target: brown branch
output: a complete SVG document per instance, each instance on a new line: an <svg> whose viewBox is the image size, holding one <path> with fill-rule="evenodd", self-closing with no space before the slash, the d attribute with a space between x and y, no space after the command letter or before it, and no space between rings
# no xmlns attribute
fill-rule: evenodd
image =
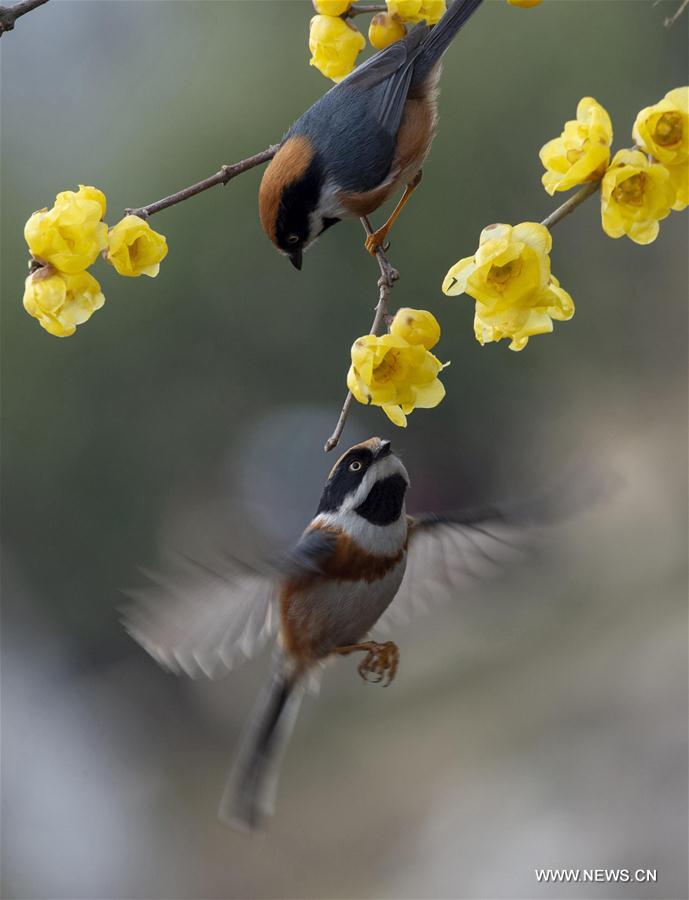
<svg viewBox="0 0 689 900"><path fill-rule="evenodd" d="M385 323L388 311L388 301L390 292L399 277L399 272L391 265L383 248L377 248L376 257L381 274L378 281L379 297L375 310L375 314L370 330L370 334L378 334ZM346 422L353 399L352 393L348 392L335 428L333 432L324 445L324 452L329 452L338 444ZM361 217L361 223L368 237L373 233L368 217Z"/></svg>
<svg viewBox="0 0 689 900"><path fill-rule="evenodd" d="M598 191L600 187L601 181L595 181L584 185L564 203L544 219L540 224L549 229L551 229L587 199Z"/></svg>
<svg viewBox="0 0 689 900"><path fill-rule="evenodd" d="M374 4L372 5L352 5L346 12L342 14L342 18L353 18L359 15L374 14L387 11L387 6L384 4Z"/></svg>
<svg viewBox="0 0 689 900"><path fill-rule="evenodd" d="M246 171L268 161L276 154L279 145L275 144L252 156L231 165L225 165L216 173L203 180L155 202L139 208L129 208L125 210L125 215L134 215L144 219L160 211L184 201L217 185L225 185L232 179Z"/></svg>
<svg viewBox="0 0 689 900"><path fill-rule="evenodd" d="M48 2L48 0L21 0L13 6L8 6L0 5L0 36L6 32L13 30L17 19L31 11Z"/></svg>

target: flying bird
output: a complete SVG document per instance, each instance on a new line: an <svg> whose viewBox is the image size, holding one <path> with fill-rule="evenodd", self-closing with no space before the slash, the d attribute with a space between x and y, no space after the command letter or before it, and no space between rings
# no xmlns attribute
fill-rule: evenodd
<svg viewBox="0 0 689 900"><path fill-rule="evenodd" d="M279 763L291 732L304 690L327 662L359 653L358 673L366 680L390 684L399 666L399 651L395 642L372 640L370 631L407 621L417 609L454 599L473 582L522 553L532 525L545 523L549 516L542 502L514 509L492 507L476 514L407 516L405 503L410 476L388 441L375 437L352 447L341 456L327 478L315 516L289 554L263 568L242 566L230 560L212 568L190 560L181 560L174 574L149 576L153 583L139 591L129 592L135 601L125 612L125 628L165 669L213 678L253 654L275 635L271 677L252 714L221 804L220 819L244 830L254 829L272 812Z"/></svg>
<svg viewBox="0 0 689 900"><path fill-rule="evenodd" d="M263 176L259 193L259 214L263 229L279 251L288 256L295 267L301 269L304 250L325 230L343 218L362 217L374 212L399 189L406 185L402 198L385 224L368 238L365 246L372 254L384 243L390 228L420 180L422 167L434 138L437 125L437 85L441 72L441 55L483 0L456 0L433 28L421 22L408 35L365 61L318 100L288 130Z"/></svg>

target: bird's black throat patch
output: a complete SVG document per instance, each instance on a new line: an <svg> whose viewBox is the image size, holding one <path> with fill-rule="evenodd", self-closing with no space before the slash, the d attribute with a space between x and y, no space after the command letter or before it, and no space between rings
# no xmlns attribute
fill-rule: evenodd
<svg viewBox="0 0 689 900"><path fill-rule="evenodd" d="M401 474L394 474L376 482L366 498L354 511L372 524L382 526L390 525L400 517L407 488L407 482Z"/></svg>

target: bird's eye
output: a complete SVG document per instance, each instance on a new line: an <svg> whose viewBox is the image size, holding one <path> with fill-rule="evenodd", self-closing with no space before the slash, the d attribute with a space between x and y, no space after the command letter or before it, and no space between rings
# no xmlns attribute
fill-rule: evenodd
<svg viewBox="0 0 689 900"><path fill-rule="evenodd" d="M348 469L351 472L359 472L362 468L362 462L355 460L349 464Z"/></svg>
<svg viewBox="0 0 689 900"><path fill-rule="evenodd" d="M294 245L299 243L299 236L295 234L290 234L287 238L287 243L290 245Z"/></svg>

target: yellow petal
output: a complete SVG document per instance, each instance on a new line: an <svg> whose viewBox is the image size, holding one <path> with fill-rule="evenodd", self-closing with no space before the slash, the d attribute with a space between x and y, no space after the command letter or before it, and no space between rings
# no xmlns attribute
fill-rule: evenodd
<svg viewBox="0 0 689 900"><path fill-rule="evenodd" d="M561 321L567 321L573 317L575 310L574 304L571 295L559 286L558 280L552 275L550 284L544 293L544 300L543 304L546 308L546 313L554 319Z"/></svg>
<svg viewBox="0 0 689 900"><path fill-rule="evenodd" d="M438 343L441 333L440 326L436 319L429 311L406 308L400 308L396 314L390 326L391 333L399 336L412 345L421 345L429 350Z"/></svg>
<svg viewBox="0 0 689 900"><path fill-rule="evenodd" d="M422 20L422 14L423 0L386 0L388 12L391 16L396 16L401 22L418 22Z"/></svg>
<svg viewBox="0 0 689 900"><path fill-rule="evenodd" d="M79 193L87 200L95 202L100 206L100 218L104 220L107 208L107 202L104 193L98 189L92 186L86 186L79 184Z"/></svg>
<svg viewBox="0 0 689 900"><path fill-rule="evenodd" d="M397 18L387 13L379 13L372 18L369 28L368 35L371 45L378 50L383 50L406 35L406 30L402 22Z"/></svg>
<svg viewBox="0 0 689 900"><path fill-rule="evenodd" d="M397 426L405 428L407 425L407 419L400 406L389 404L381 407L391 422Z"/></svg>
<svg viewBox="0 0 689 900"><path fill-rule="evenodd" d="M458 295L465 292L468 279L473 273L476 268L474 256L460 259L448 272L442 284L442 290L446 295L453 296Z"/></svg>
<svg viewBox="0 0 689 900"><path fill-rule="evenodd" d="M444 399L446 392L445 388L440 379L436 378L428 384L420 386L416 388L416 405L420 408L432 408L438 405Z"/></svg>

